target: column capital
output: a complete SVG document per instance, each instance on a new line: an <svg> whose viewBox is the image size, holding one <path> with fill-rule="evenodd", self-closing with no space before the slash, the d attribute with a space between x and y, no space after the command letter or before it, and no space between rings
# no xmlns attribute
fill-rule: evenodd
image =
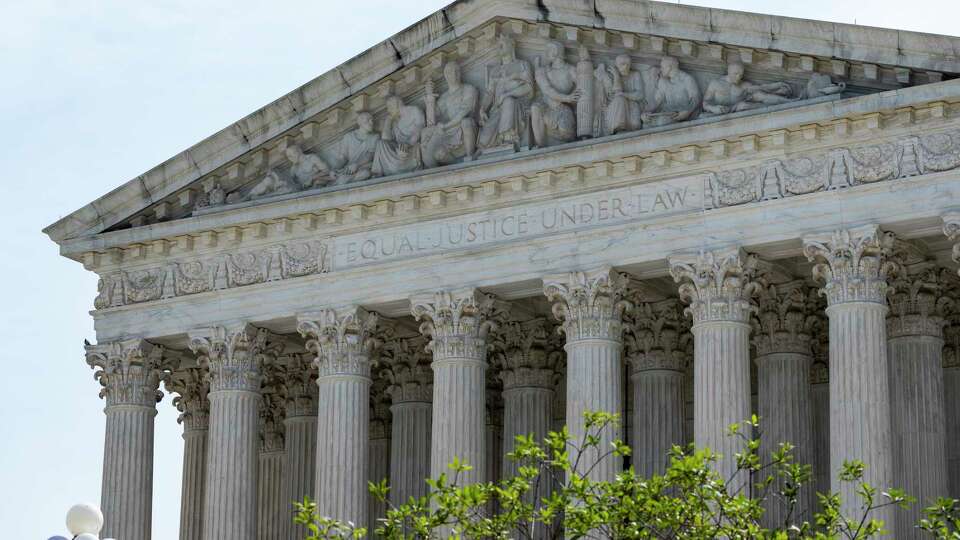
<svg viewBox="0 0 960 540"><path fill-rule="evenodd" d="M229 326L219 326L195 330L189 333L191 350L198 355L198 362L201 366L209 367L210 392L235 390L256 392L260 391L261 381L260 369L265 355L276 353L277 344L272 334L266 330L247 323L240 323Z"/></svg>
<svg viewBox="0 0 960 540"><path fill-rule="evenodd" d="M830 233L807 236L803 238L803 251L808 260L816 263L813 269L813 278L823 284L821 291L827 298L829 306L853 302L867 302L884 304L888 286L887 279L898 272L898 266L891 258L895 241L894 234L881 231L877 225L867 225L855 228L837 230Z"/></svg>
<svg viewBox="0 0 960 540"><path fill-rule="evenodd" d="M313 355L309 353L287 355L281 358L280 375L284 389L285 405L285 418L308 416L318 416L318 388L316 382L318 374L314 361Z"/></svg>
<svg viewBox="0 0 960 540"><path fill-rule="evenodd" d="M200 367L189 367L174 371L165 385L169 392L179 394L173 398L172 402L179 412L178 423L184 424L184 432L197 431L207 431L209 424L209 403L208 399L209 387L209 382L206 370Z"/></svg>
<svg viewBox="0 0 960 540"><path fill-rule="evenodd" d="M374 334L378 323L378 315L358 306L351 306L335 309L327 309L298 316L298 332L307 339L307 349L317 355L316 363L319 377L337 376L342 375L370 378L371 354L379 343Z"/></svg>
<svg viewBox="0 0 960 540"><path fill-rule="evenodd" d="M100 397L105 398L107 407L126 405L140 406L154 408L164 395L159 389L159 383L168 377L171 365L165 360L164 348L142 339L131 339L94 345L85 341L86 363L95 370L94 377L101 385Z"/></svg>
<svg viewBox="0 0 960 540"><path fill-rule="evenodd" d="M387 394L388 382L379 380L374 382L370 396L370 425L369 438L373 440L391 439L391 421L390 400Z"/></svg>
<svg viewBox="0 0 960 540"><path fill-rule="evenodd" d="M552 389L554 385L556 374L553 368L558 356L562 355L562 351L550 350L549 342L552 326L543 317L521 322L513 321L503 324L494 337L494 345L496 349L496 362L500 365L501 369L498 375L503 384L504 390L525 387Z"/></svg>
<svg viewBox="0 0 960 540"><path fill-rule="evenodd" d="M497 322L507 310L507 305L499 301L492 295L484 293L476 289L465 289L454 291L441 291L411 298L411 312L416 321L422 321L420 328L421 333L429 338L428 350L433 351L435 360L446 358L485 358L486 348L486 336L497 326Z"/></svg>
<svg viewBox="0 0 960 540"><path fill-rule="evenodd" d="M947 315L954 309L955 301L946 295L946 290L956 282L956 278L951 271L937 266L935 262L926 262L916 265L903 266L904 270L889 283L888 300L890 308L887 319L887 329L888 337L893 338L905 336L923 336L942 338Z"/></svg>
<svg viewBox="0 0 960 540"><path fill-rule="evenodd" d="M947 319L947 324L943 331L944 335L944 345L942 361L943 363L943 368L960 368L960 313L954 312Z"/></svg>
<svg viewBox="0 0 960 540"><path fill-rule="evenodd" d="M543 289L547 299L553 303L552 310L554 316L560 321L568 342L589 339L603 339L619 341L622 339L624 313L632 307L627 298L628 275L614 271L610 266L588 271L580 271L543 277Z"/></svg>
<svg viewBox="0 0 960 540"><path fill-rule="evenodd" d="M431 403L433 394L433 373L430 367L431 357L426 350L427 342L425 338L420 336L409 338L397 338L385 343L381 357L384 368L380 373L382 378L388 382L385 392L391 399L393 404L412 402Z"/></svg>
<svg viewBox="0 0 960 540"><path fill-rule="evenodd" d="M666 370L684 372L690 364L691 356L688 352L692 336L689 332L689 326L683 314L683 308L678 299L668 299L659 302L649 303L639 303L629 318L625 335L625 349L627 360L632 367L633 373L652 370Z"/></svg>
<svg viewBox="0 0 960 540"><path fill-rule="evenodd" d="M756 308L751 299L759 289L759 285L754 281L759 263L759 258L738 248L702 252L695 254L682 254L669 257L670 274L676 282L680 284L678 290L680 298L690 304L686 312L692 316L694 325L707 322L726 321L746 323Z"/></svg>
<svg viewBox="0 0 960 540"><path fill-rule="evenodd" d="M821 309L821 301L816 289L808 286L802 280L797 280L781 284L763 283L758 294L758 310L753 320L754 332L753 343L757 350L758 357L774 353L795 353L811 356L812 336L823 322L816 314Z"/></svg>

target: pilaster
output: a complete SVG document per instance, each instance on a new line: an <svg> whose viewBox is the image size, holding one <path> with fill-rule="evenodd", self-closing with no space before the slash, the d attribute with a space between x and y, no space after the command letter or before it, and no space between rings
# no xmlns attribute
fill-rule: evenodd
<svg viewBox="0 0 960 540"><path fill-rule="evenodd" d="M639 303L629 321L625 335L625 346L632 385L632 463L637 474L642 478L664 473L669 462L668 454L673 445L683 445L684 398L683 393L684 373L689 363L689 357L686 351L688 341L692 338L680 304L676 299L671 299L655 303Z"/></svg>
<svg viewBox="0 0 960 540"><path fill-rule="evenodd" d="M728 435L728 427L734 423L741 423L751 417L749 336L750 332L749 318L756 308L751 299L760 288L754 280L758 260L738 248L669 257L670 273L679 284L679 297L690 304L686 311L693 319L692 331L694 338L694 443L701 448L707 447L721 455L715 466L723 479L732 479L731 485L734 490L741 488L748 480L745 475L735 476L736 466L735 454L741 451L743 444L740 439Z"/></svg>
<svg viewBox="0 0 960 540"><path fill-rule="evenodd" d="M829 321L830 409L831 491L841 494L842 510L849 515L856 513L861 505L855 485L840 482L838 475L842 462L859 459L868 465L863 479L882 491L894 486L893 453L891 434L891 407L885 318L888 310L886 302L887 280L897 267L889 258L895 238L871 225L803 238L804 252L809 260L815 262L813 276L822 286L821 290L829 302L826 311ZM884 520L890 530L895 530L894 513L887 508L876 513L876 518Z"/></svg>
<svg viewBox="0 0 960 540"><path fill-rule="evenodd" d="M473 289L455 291L442 291L411 299L412 314L417 321L422 321L420 332L429 339L428 349L433 355L432 367L434 376L431 463L431 478L448 471L447 467L456 457L474 467L459 478L461 485L484 481L487 477L484 441L485 387L487 335L496 327L495 319L502 310L493 296Z"/></svg>
<svg viewBox="0 0 960 540"><path fill-rule="evenodd" d="M570 436L575 444L581 444L585 433L584 413L588 411L622 414L623 408L622 347L623 315L631 306L625 298L628 280L627 276L608 267L543 277L544 294L553 305L553 314L560 321L566 338L567 368L566 418ZM622 427L609 426L599 434L600 442L599 447L586 451L580 460L585 469L597 463L590 474L591 479L601 481L613 481L622 468L620 459L612 455L600 460L600 452L605 453L611 442L622 437Z"/></svg>
<svg viewBox="0 0 960 540"><path fill-rule="evenodd" d="M369 507L367 484L369 477L369 424L371 355L378 344L374 334L379 316L356 306L337 309L328 309L298 317L298 331L308 339L306 348L316 355L315 363L318 369L318 408L325 413L318 417L316 499L320 515L360 525L368 523Z"/></svg>
<svg viewBox="0 0 960 540"><path fill-rule="evenodd" d="M105 414L106 418L101 506L105 519L102 531L103 536L135 540L150 540L152 527L152 491L154 448L154 418L157 412L156 405L162 397L159 387L160 381L168 376L169 369L164 360L164 348L142 340L135 339L95 345L86 344L86 361L95 371L95 377L103 387L99 395L106 400Z"/></svg>

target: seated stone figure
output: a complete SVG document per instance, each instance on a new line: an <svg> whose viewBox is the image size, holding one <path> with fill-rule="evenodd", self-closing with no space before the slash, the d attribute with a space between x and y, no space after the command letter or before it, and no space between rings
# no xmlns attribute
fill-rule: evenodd
<svg viewBox="0 0 960 540"><path fill-rule="evenodd" d="M463 82L461 68L457 62L449 62L444 66L443 73L448 89L440 95L436 103L436 114L435 123L424 128L421 133L422 157L425 166L429 168L452 163L461 158L465 161L471 160L476 152L477 126L474 117L478 102L478 91L471 85Z"/></svg>
<svg viewBox="0 0 960 540"><path fill-rule="evenodd" d="M369 112L364 111L357 114L357 128L346 134L331 148L329 162L330 167L333 171L336 185L369 179L372 175L371 170L374 156L380 137L374 130L374 118Z"/></svg>
<svg viewBox="0 0 960 540"><path fill-rule="evenodd" d="M534 95L533 72L528 61L517 58L514 41L504 34L498 41L500 65L490 68L487 77L486 88L480 106L480 121L481 127L478 143L481 148L492 148L504 145L521 146L527 144L527 118L524 109Z"/></svg>
<svg viewBox="0 0 960 540"><path fill-rule="evenodd" d="M564 59L564 45L554 40L547 43L544 62L535 69L535 79L541 98L531 106L531 122L535 143L539 148L571 141L577 136L576 116L573 108L581 97L581 90L577 86L577 69Z"/></svg>
<svg viewBox="0 0 960 540"><path fill-rule="evenodd" d="M755 84L744 80L744 66L738 62L732 62L727 64L727 74L710 82L704 94L703 103L703 110L712 115L716 115L749 110L765 106L785 103L792 100L787 96L791 89L788 83L778 82L763 84Z"/></svg>
<svg viewBox="0 0 960 540"><path fill-rule="evenodd" d="M642 116L644 127L655 127L694 119L699 114L701 103L701 93L695 78L679 69L679 62L675 57L666 56L661 59L660 71L655 90L653 100L648 109Z"/></svg>
<svg viewBox="0 0 960 540"><path fill-rule="evenodd" d="M387 114L383 121L381 129L380 141L376 145L371 171L374 176L391 175L416 170L421 166L420 149L419 145L421 131L425 124L424 113L418 106L404 105L398 96L392 95L387 98L386 103Z"/></svg>
<svg viewBox="0 0 960 540"><path fill-rule="evenodd" d="M601 63L597 69L597 78L600 82L603 92L603 102L601 130L602 135L609 135L621 132L637 130L641 128L642 122L641 116L645 106L645 96L643 79L640 72L632 69L631 58L625 54L621 54L615 57L614 66L605 66Z"/></svg>

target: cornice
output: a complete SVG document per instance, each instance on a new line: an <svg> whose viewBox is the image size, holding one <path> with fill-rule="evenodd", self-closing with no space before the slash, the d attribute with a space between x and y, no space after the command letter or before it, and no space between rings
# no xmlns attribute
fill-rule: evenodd
<svg viewBox="0 0 960 540"><path fill-rule="evenodd" d="M309 131L325 123L336 123L341 110L352 110L371 95L383 95L381 86L410 78L397 73L446 46L461 52L471 51L471 40L486 39L485 28L503 22L527 31L583 36L595 43L613 42L625 48L665 52L676 50L688 57L723 55L725 48L748 64L756 60L783 65L797 64L803 70L825 69L844 76L882 81L892 76L891 86L910 84L915 78L926 82L941 80L942 72L960 72L960 62L948 51L957 51L959 40L950 37L660 3L622 0L597 0L589 10L578 2L553 1L462 0L452 4L280 98L44 229L55 242L102 231L165 197L190 198L190 193L178 193L191 183L240 159L261 160L265 143L277 143L306 127Z"/></svg>

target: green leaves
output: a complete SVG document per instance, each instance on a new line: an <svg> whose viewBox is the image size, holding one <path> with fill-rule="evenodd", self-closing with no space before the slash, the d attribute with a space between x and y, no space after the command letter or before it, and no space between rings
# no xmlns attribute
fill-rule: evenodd
<svg viewBox="0 0 960 540"><path fill-rule="evenodd" d="M619 415L601 412L589 412L584 415L586 429L580 440L572 440L566 427L539 442L531 436L518 436L508 458L515 464L513 476L496 481L464 485L460 478L472 465L454 458L447 473L426 481L431 490L428 496L403 502L389 500L390 489L385 481L369 484L370 493L378 500L387 502L388 509L375 532L379 538L400 540L442 538L552 540L587 538L638 539L836 539L859 540L883 535L883 523L871 517L877 509L889 506L907 507L915 501L901 490L890 488L882 492L864 480L865 464L858 461L844 462L838 475L841 482L854 485L861 502L857 515L843 515L839 494L818 494L821 510L810 523L797 516L795 510L802 489L813 480L810 465L795 462L792 444L783 443L769 456L760 455L760 420L756 417L728 427L728 435L740 439L741 451L736 454L737 469L751 478L751 485L731 485L712 469L718 456L707 448L674 446L669 453L669 465L663 474L640 479L632 469L624 471L611 481L596 481L589 473L599 460L629 457L631 449L621 440L605 443L604 431L619 424ZM368 530L318 516L316 505L307 499L296 505L296 522L306 525L309 540L332 538L363 538ZM920 528L936 538L960 540L960 502L943 498L926 510ZM771 530L762 525L765 506L774 502L785 505L785 521Z"/></svg>

